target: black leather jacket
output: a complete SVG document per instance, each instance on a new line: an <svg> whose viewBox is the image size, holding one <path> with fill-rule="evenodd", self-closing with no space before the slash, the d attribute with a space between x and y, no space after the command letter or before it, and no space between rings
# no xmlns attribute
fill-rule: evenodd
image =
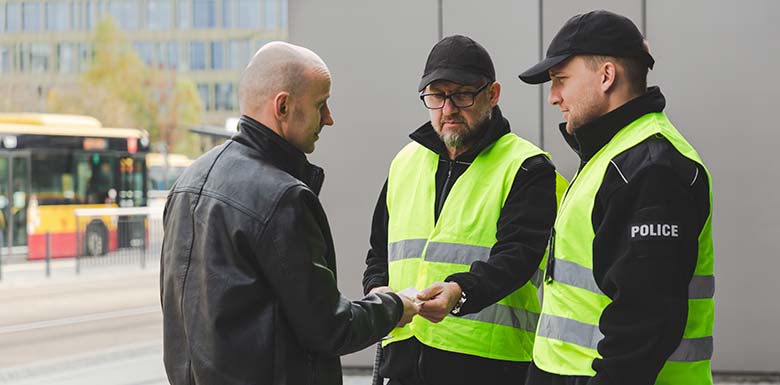
<svg viewBox="0 0 780 385"><path fill-rule="evenodd" d="M304 155L265 126L247 117L241 117L239 134L200 157L178 180L169 195L164 214L165 235L161 263L161 297L164 320L164 362L170 384L342 384L339 355L363 349L386 335L400 319L404 306L395 294L370 295L358 301L350 301L337 290L334 248L326 216L316 196L324 178L322 169L308 163Z"/></svg>

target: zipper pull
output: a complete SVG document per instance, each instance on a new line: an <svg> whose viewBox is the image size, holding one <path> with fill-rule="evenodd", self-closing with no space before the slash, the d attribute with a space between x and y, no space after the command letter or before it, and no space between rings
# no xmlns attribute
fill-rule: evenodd
<svg viewBox="0 0 780 385"><path fill-rule="evenodd" d="M552 284L554 280L555 255L555 228L551 229L551 234L550 241L548 250L548 257L545 272L545 283Z"/></svg>

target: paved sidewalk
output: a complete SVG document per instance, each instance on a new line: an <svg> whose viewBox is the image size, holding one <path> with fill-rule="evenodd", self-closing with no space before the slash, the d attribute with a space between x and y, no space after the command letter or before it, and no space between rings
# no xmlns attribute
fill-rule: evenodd
<svg viewBox="0 0 780 385"><path fill-rule="evenodd" d="M715 375L715 385L780 385L780 374L772 375ZM370 368L344 368L344 381L343 385L371 385L371 372Z"/></svg>

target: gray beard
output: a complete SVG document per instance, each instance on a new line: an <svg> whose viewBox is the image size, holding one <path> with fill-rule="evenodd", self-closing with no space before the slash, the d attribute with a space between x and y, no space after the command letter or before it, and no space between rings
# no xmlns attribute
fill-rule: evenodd
<svg viewBox="0 0 780 385"><path fill-rule="evenodd" d="M484 119L477 123L477 128L464 134L449 132L439 135L440 138L445 145L449 148L453 148L458 149L471 144L487 130L488 125L492 119L492 108L488 110L488 111Z"/></svg>

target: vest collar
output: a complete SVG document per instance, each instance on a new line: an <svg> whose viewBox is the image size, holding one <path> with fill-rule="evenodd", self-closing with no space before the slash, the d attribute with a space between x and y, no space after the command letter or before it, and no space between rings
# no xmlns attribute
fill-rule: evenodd
<svg viewBox="0 0 780 385"><path fill-rule="evenodd" d="M263 124L243 114L238 122L239 133L235 134L232 139L253 149L261 154L261 158L306 184L315 194L319 194L324 180L324 173L323 169L308 162L305 154L296 148L272 130Z"/></svg>
<svg viewBox="0 0 780 385"><path fill-rule="evenodd" d="M475 145L466 152L458 156L455 160L466 162L471 162L487 147L503 136L511 131L508 120L504 118L499 107L497 106L492 109L492 117L487 126L485 131ZM428 121L408 136L413 140L432 151L448 159L450 159L444 144L434 129L430 121Z"/></svg>
<svg viewBox="0 0 780 385"><path fill-rule="evenodd" d="M578 128L573 135L566 133L566 122L560 124L559 128L566 141L578 154L582 162L587 162L624 127L647 113L660 112L665 108L665 99L658 86L648 88L646 93L631 100L614 110L593 120Z"/></svg>

